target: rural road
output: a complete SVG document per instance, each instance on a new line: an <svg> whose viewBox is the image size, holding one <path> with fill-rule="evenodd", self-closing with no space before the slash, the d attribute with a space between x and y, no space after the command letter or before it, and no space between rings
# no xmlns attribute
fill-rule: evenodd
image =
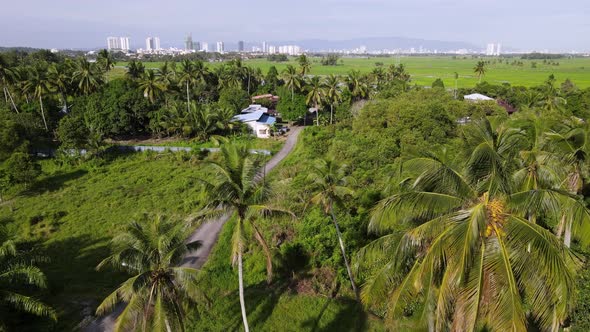
<svg viewBox="0 0 590 332"><path fill-rule="evenodd" d="M229 218L231 214L226 214L213 221L207 222L202 225L193 233L189 239L191 241L201 241L202 245L200 249L186 255L181 262L181 266L186 267L201 268L206 261L216 242L223 225ZM285 143L281 150L271 158L261 171L265 174L269 173L274 168L292 151L295 146L302 127L292 127ZM113 331L115 320L122 311L124 306L119 304L111 314L96 319L81 330L88 332L109 332Z"/></svg>

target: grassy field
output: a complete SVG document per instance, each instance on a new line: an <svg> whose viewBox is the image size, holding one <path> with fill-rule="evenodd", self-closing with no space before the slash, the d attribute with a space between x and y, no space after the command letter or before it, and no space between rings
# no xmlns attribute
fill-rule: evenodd
<svg viewBox="0 0 590 332"><path fill-rule="evenodd" d="M421 85L429 85L437 78L441 78L447 87L454 87L454 72L459 73L458 87L471 87L477 84L478 80L472 71L478 59L467 58L437 57L401 56L403 57L365 58L342 58L341 64L337 66L322 66L319 58L312 58L312 75L326 75L331 74L344 75L351 70L358 70L366 74L373 70L376 62L382 62L384 66L401 63L405 65L408 71L412 76L412 82ZM543 64L543 60L521 60L524 66L517 66L506 64L514 59L505 59L504 63L494 63L495 58L488 58L493 62L487 67L488 71L483 80L497 85L505 82L515 85L529 86L540 85L550 74L554 74L559 83L568 78L581 88L590 87L590 58L558 59L559 66ZM278 63L270 62L265 59L244 60L245 65L260 68L265 74L273 64L280 71L289 64L298 65L294 59L289 62ZM118 66L126 66L125 62L120 62L111 74L113 78L124 74L124 69ZM157 68L162 63L154 62L145 62L146 68ZM208 66L215 67L220 63L213 63ZM536 62L536 68L532 68L532 62Z"/></svg>
<svg viewBox="0 0 590 332"><path fill-rule="evenodd" d="M198 178L208 178L207 172L189 153L171 153L110 154L105 161L84 163L80 166L61 166L53 160L42 160L43 174L37 183L27 190L9 193L0 205L0 223L5 224L10 232L22 245L33 248L51 261L41 266L48 278L49 288L41 298L58 310L59 320L58 325L31 326L25 322L17 330L71 331L85 316L93 313L98 303L124 279L124 275L107 269L98 273L95 269L96 265L109 254L109 241L128 222L141 218L146 214L162 214L175 219L181 220L198 209L203 197ZM253 139L251 143L252 148L265 148L275 151L280 149L282 141Z"/></svg>

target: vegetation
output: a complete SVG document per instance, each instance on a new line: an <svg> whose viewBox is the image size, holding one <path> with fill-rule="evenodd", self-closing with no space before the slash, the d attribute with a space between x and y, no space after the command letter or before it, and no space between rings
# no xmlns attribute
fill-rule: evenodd
<svg viewBox="0 0 590 332"><path fill-rule="evenodd" d="M417 66L424 58L390 59L341 59L339 66L321 66L319 60L306 55L266 67L262 60L238 60L209 64L190 57L178 62L128 62L125 74L112 78L118 55L102 51L96 62L44 52L0 55L0 164L0 223L15 240L1 239L0 268L9 271L20 263L32 274L23 280L36 287L22 291L9 280L1 287L31 299L25 311L51 318L33 318L23 311L1 316L8 329L57 331L79 329L120 302L127 302L116 328L148 330L287 330L552 330L587 330L587 253L590 236L590 213L587 202L590 93L580 59L537 59L534 70L525 59L483 58L429 58L430 64L453 63L446 71L425 77ZM249 152L248 141L277 152L280 140L256 141L232 118L257 94L274 94L280 99L266 103L285 120L307 125L294 151L270 174L260 170L267 157ZM207 262L201 271L178 267L184 254L196 246L186 240L202 220L230 215ZM220 143L219 153L177 152L122 154L106 145L123 141L141 145L146 139L154 144L202 147ZM502 73L524 71L544 75L526 87L497 81ZM466 102L460 96L478 92L497 100L485 102ZM140 222L144 215L161 216Z"/></svg>
<svg viewBox="0 0 590 332"><path fill-rule="evenodd" d="M96 268L100 269L108 265L134 275L124 282L99 305L96 311L98 316L111 311L119 301L123 301L126 306L116 320L114 331L138 330L145 331L166 331L175 330L184 331L184 306L199 298L200 293L197 289L197 269L178 266L186 253L199 247L199 242L186 242L192 231L191 225L166 219L160 216L151 221L140 223L135 221L126 227L125 231L113 239L113 254L102 261Z"/></svg>

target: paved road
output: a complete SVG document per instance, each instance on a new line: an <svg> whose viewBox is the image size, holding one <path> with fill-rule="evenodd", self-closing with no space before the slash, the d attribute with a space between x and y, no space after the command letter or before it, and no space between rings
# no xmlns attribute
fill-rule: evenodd
<svg viewBox="0 0 590 332"><path fill-rule="evenodd" d="M206 261L214 246L224 223L229 219L230 215L228 213L213 221L204 223L190 236L190 241L201 241L202 247L198 250L190 253L185 256L180 265L184 267L201 268ZM291 130L283 147L276 155L272 157L261 172L268 173L274 168L292 151L296 144L299 134L303 128L301 127L294 127ZM97 319L82 329L86 332L108 332L112 331L117 317L123 311L124 305L119 305L111 314Z"/></svg>

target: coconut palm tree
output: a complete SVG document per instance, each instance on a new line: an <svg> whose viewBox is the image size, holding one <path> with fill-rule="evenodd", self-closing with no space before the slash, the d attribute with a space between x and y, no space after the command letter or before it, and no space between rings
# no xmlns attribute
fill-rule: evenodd
<svg viewBox="0 0 590 332"><path fill-rule="evenodd" d="M292 101L294 97L294 93L295 89L300 89L302 84L302 77L297 72L296 68L291 65L287 65L287 66L282 72L282 77L285 83L285 86L291 90L292 96Z"/></svg>
<svg viewBox="0 0 590 332"><path fill-rule="evenodd" d="M367 84L361 75L360 71L356 70L351 70L348 74L345 79L345 81L352 96L353 100L357 100L362 99L367 97L369 93L369 88Z"/></svg>
<svg viewBox="0 0 590 332"><path fill-rule="evenodd" d="M102 49L98 54L97 59L97 61L100 65L102 71L106 73L107 72L113 68L116 63L111 53L106 49Z"/></svg>
<svg viewBox="0 0 590 332"><path fill-rule="evenodd" d="M484 75L485 75L486 71L486 66L485 61L478 61L478 62L474 68L473 67L474 72L478 77L479 82L481 83L481 80Z"/></svg>
<svg viewBox="0 0 590 332"><path fill-rule="evenodd" d="M198 106L193 103L192 107L194 108L190 116L193 121L193 127L196 133L197 138L202 141L207 141L212 134L223 126L220 123L217 114L213 110L210 105L202 105Z"/></svg>
<svg viewBox="0 0 590 332"><path fill-rule="evenodd" d="M0 55L0 85L2 85L2 89L4 94L6 103L10 100L12 106L16 113L20 113L15 103L9 87L15 83L15 74L13 70L9 66L7 62L4 57Z"/></svg>
<svg viewBox="0 0 590 332"><path fill-rule="evenodd" d="M334 75L327 76L325 83L325 93L326 99L330 105L330 124L333 124L333 111L334 105L340 104L341 98L340 82L339 78Z"/></svg>
<svg viewBox="0 0 590 332"><path fill-rule="evenodd" d="M388 302L388 315L390 324L408 322L402 317L406 303L422 302L421 311L414 314L431 330L450 330L473 331L485 328L502 331L524 331L527 327L527 316L532 317L542 330L557 330L565 320L573 302L575 282L574 277L578 262L568 249L548 230L525 219L525 211L531 210L531 204L546 212L558 210L558 199L544 194L543 199L531 200L528 192L521 192L513 185L511 171L523 135L521 131L504 127L494 130L489 122L485 119L472 126L473 147L463 167L454 164L448 153L427 153L422 157L408 161L404 166L409 172L408 188L382 200L376 208L369 226L371 231L387 234L361 251L360 255L369 266L380 261L377 269L363 287L362 296L365 302L372 303L384 300ZM552 218L554 214L548 213L546 218Z"/></svg>
<svg viewBox="0 0 590 332"><path fill-rule="evenodd" d="M322 207L325 214L331 218L335 228L340 248L344 262L352 288L359 304L361 300L347 256L346 250L340 229L334 210L334 206L342 206L344 199L353 195L354 191L349 186L351 178L347 176L347 166L340 164L334 160L330 159L321 159L315 162L313 169L308 177L314 187L315 195L312 197L311 202Z"/></svg>
<svg viewBox="0 0 590 332"><path fill-rule="evenodd" d="M298 57L298 62L300 69L300 71L299 71L302 76L306 76L310 72L311 68L311 62L308 57L304 54L303 54Z"/></svg>
<svg viewBox="0 0 590 332"><path fill-rule="evenodd" d="M201 295L197 287L197 269L178 266L186 253L195 250L200 246L200 242L187 242L192 229L188 224L178 222L157 216L154 220L143 222L132 222L117 236L112 241L112 255L106 258L97 266L97 271L108 265L134 275L122 283L116 290L106 297L96 310L96 315L102 315L110 311L121 301L126 303L125 308L115 321L114 331L136 330L143 331L184 331L184 315L183 304L194 303L200 299Z"/></svg>
<svg viewBox="0 0 590 332"><path fill-rule="evenodd" d="M454 72L454 80L455 84L454 93L454 99L457 99L458 86L458 82L459 76L458 72Z"/></svg>
<svg viewBox="0 0 590 332"><path fill-rule="evenodd" d="M577 237L583 244L588 245L590 240L588 236L590 233L590 221L584 208L582 189L585 186L584 179L588 173L587 161L589 145L589 132L588 125L584 122L574 119L566 123L565 128L561 132L553 131L548 131L544 134L548 141L549 148L561 162L561 165L566 173L566 178L564 182L564 186L568 193L578 198L578 203L572 207L577 208L581 208L578 213L574 213L564 210L556 231L558 238L563 236L564 244L569 248L571 244L572 235L577 235Z"/></svg>
<svg viewBox="0 0 590 332"><path fill-rule="evenodd" d="M33 288L47 288L47 283L46 278L42 271L34 265L36 259L28 259L23 253L18 251L15 243L9 239L4 228L0 226L0 307L11 309L39 316L46 317L56 320L56 313L52 308L41 302L34 297L19 293L18 289ZM12 310L2 310L0 313L0 330L7 330L2 321Z"/></svg>
<svg viewBox="0 0 590 332"><path fill-rule="evenodd" d="M95 63L89 63L86 59L81 57L76 62L74 71L72 75L72 80L77 87L80 93L87 95L99 89L104 82L103 75L100 70Z"/></svg>
<svg viewBox="0 0 590 332"><path fill-rule="evenodd" d="M313 76L308 82L307 86L308 92L306 99L307 105L314 105L316 110L316 125L319 125L319 113L320 107L324 101L325 96L325 92L324 83L319 76Z"/></svg>
<svg viewBox="0 0 590 332"><path fill-rule="evenodd" d="M143 91L143 95L153 104L161 95L165 93L166 89L161 79L161 76L154 70L148 70L139 78L138 83L139 88Z"/></svg>
<svg viewBox="0 0 590 332"><path fill-rule="evenodd" d="M205 66L201 61L193 62L189 60L184 60L181 64L181 69L178 75L178 84L186 86L187 102L187 109L190 114L190 87L197 83L205 83L205 79L207 74L207 70Z"/></svg>
<svg viewBox="0 0 590 332"><path fill-rule="evenodd" d="M145 67L142 62L134 60L132 60L128 63L127 67L127 71L126 75L129 79L133 80L137 80L138 79L143 75L145 71Z"/></svg>
<svg viewBox="0 0 590 332"><path fill-rule="evenodd" d="M244 296L243 267L243 254L247 246L249 234L252 234L263 250L267 260L267 283L272 281L272 259L270 249L259 228L258 221L261 217L276 213L290 213L286 211L270 207L263 204L269 193L268 184L262 180L263 178L259 171L261 165L260 160L250 153L247 146L225 143L220 148L221 158L217 161L209 161L214 171L215 177L214 181L204 180L205 190L210 195L209 210L216 210L220 213L229 213L237 221L233 228L231 261L233 265L238 267L239 295L242 318L245 331L249 332Z"/></svg>
<svg viewBox="0 0 590 332"><path fill-rule="evenodd" d="M29 76L24 86L24 90L32 93L39 101L41 114L46 132L49 130L46 119L43 104L43 96L49 93L49 82L46 69L38 66L32 68L29 72Z"/></svg>
<svg viewBox="0 0 590 332"><path fill-rule="evenodd" d="M63 110L68 111L67 98L67 91L69 87L71 80L71 74L65 65L58 65L54 63L49 66L48 71L48 82L49 88L59 94L60 98L63 100L64 106Z"/></svg>

